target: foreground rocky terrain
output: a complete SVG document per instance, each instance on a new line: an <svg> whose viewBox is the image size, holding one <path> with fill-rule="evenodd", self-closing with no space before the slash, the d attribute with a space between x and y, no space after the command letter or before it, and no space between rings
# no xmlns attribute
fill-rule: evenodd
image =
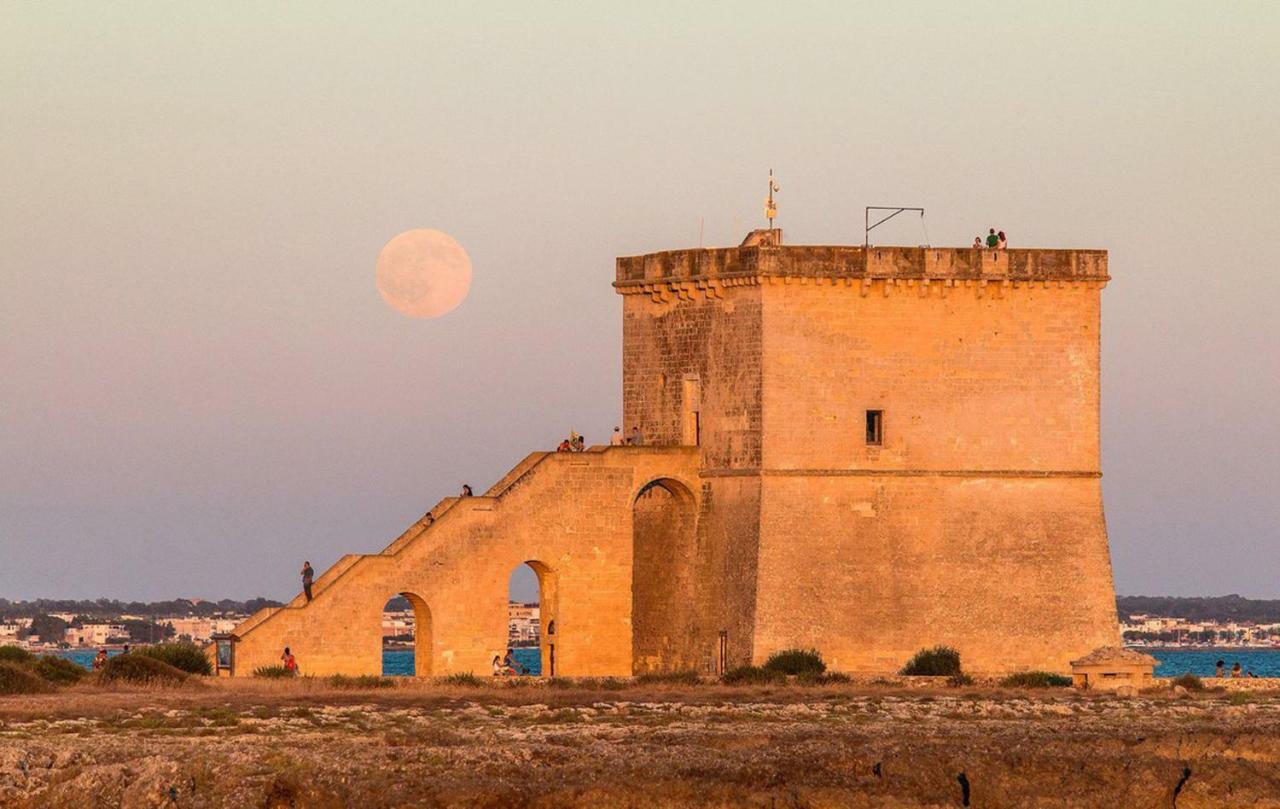
<svg viewBox="0 0 1280 809"><path fill-rule="evenodd" d="M1128 699L1080 694L1069 690L916 689L861 685L756 687L682 686L467 688L415 683L380 689L335 689L321 682L216 682L170 689L76 687L53 695L0 698L0 806L11 807L646 807L1010 807L1113 806L1134 807L1280 806L1280 695L1269 693L1154 695Z"/></svg>

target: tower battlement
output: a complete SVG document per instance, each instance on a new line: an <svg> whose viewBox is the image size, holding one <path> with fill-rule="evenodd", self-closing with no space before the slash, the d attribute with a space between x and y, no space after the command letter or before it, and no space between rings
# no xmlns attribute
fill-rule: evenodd
<svg viewBox="0 0 1280 809"><path fill-rule="evenodd" d="M617 258L615 287L620 294L652 293L654 285L694 284L694 290L717 286L752 285L769 278L812 279L818 283L865 284L876 281L979 282L1070 282L1102 285L1109 280L1107 251L1086 249L1005 249L833 246L799 245L791 246L748 246L724 248L675 250Z"/></svg>

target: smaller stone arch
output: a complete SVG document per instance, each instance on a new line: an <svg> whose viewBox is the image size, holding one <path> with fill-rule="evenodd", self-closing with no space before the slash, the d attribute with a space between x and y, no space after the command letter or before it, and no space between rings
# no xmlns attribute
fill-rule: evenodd
<svg viewBox="0 0 1280 809"><path fill-rule="evenodd" d="M414 677L432 677L434 658L434 642L431 610L427 602L422 596L410 591L402 591L395 594L408 600L413 610L414 622ZM389 599L383 600L379 608L379 660L382 656L381 611Z"/></svg>
<svg viewBox="0 0 1280 809"><path fill-rule="evenodd" d="M557 675L557 655L562 653L561 627L558 621L559 591L558 575L554 568L545 562L537 559L525 559L522 563L533 570L538 579L539 601L539 628L540 676L547 677Z"/></svg>

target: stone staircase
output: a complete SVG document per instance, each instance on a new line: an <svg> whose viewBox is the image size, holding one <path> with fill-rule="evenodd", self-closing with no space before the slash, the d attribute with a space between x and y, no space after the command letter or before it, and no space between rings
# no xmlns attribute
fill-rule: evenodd
<svg viewBox="0 0 1280 809"><path fill-rule="evenodd" d="M535 476L541 465L552 459L588 464L599 461L610 448L599 445L581 453L534 452L527 456L482 495L466 498L453 496L442 499L420 519L377 554L345 554L312 583L313 601L321 598L342 580L344 576L363 560L378 557L395 556L411 544L428 536L436 526L448 521L457 508L492 509L494 503L517 487L525 484ZM308 605L305 594L300 593L284 606L263 608L239 625L232 633L240 639L276 616L290 611L306 609Z"/></svg>

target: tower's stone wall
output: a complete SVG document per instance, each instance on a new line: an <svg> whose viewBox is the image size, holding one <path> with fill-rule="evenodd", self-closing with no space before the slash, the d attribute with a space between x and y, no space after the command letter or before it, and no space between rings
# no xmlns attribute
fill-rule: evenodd
<svg viewBox="0 0 1280 809"><path fill-rule="evenodd" d="M707 632L729 630L731 659L761 661L775 649L816 647L840 670L894 670L918 649L942 643L958 647L971 670L1065 669L1068 660L1119 637L1099 480L1099 361L1100 291L1107 279L1106 254L1099 251L996 251L818 247L750 247L724 250L678 251L618 260L617 288L624 294L624 388L626 413L663 441L679 441L683 410L678 375L696 373L701 385L703 515L698 529L707 566L691 599L703 598ZM883 441L868 444L865 415L882 410Z"/></svg>

